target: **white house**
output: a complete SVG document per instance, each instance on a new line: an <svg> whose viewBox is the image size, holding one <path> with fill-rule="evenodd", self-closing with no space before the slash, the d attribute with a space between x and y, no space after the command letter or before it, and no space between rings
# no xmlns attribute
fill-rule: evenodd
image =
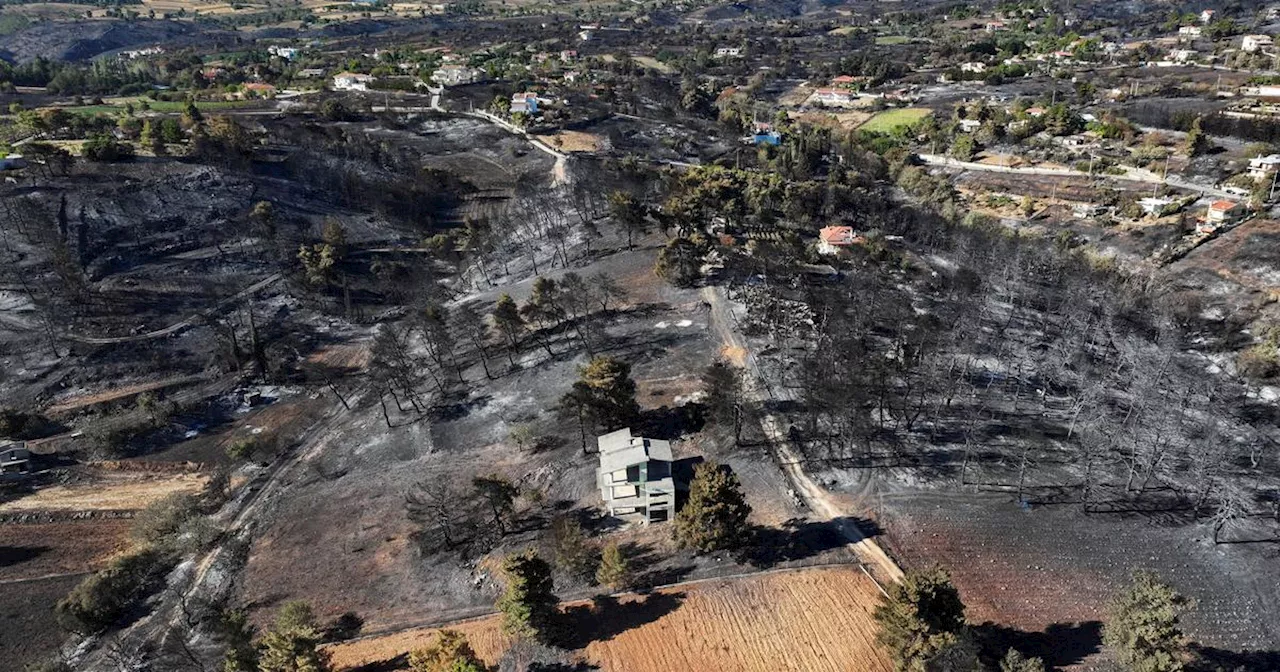
<svg viewBox="0 0 1280 672"><path fill-rule="evenodd" d="M475 83L484 79L487 74L484 70L456 64L442 66L431 74L431 81L447 86L455 86Z"/></svg>
<svg viewBox="0 0 1280 672"><path fill-rule="evenodd" d="M295 48L276 46L268 46L268 51L271 55L276 56L285 60L290 61L294 60L299 55L300 50Z"/></svg>
<svg viewBox="0 0 1280 672"><path fill-rule="evenodd" d="M961 72L980 73L985 72L987 68L986 64L981 62L967 62L960 65Z"/></svg>
<svg viewBox="0 0 1280 672"><path fill-rule="evenodd" d="M367 91L369 84L375 79L372 75L348 72L344 72L338 74L333 77L333 89L343 91Z"/></svg>
<svg viewBox="0 0 1280 672"><path fill-rule="evenodd" d="M538 114L538 97L536 93L532 92L523 92L512 95L510 110L511 114L521 113L526 114Z"/></svg>
<svg viewBox="0 0 1280 672"><path fill-rule="evenodd" d="M1198 26L1184 26L1179 29L1178 34L1180 38L1188 39L1199 38L1202 33L1202 29Z"/></svg>
<svg viewBox="0 0 1280 672"><path fill-rule="evenodd" d="M733 47L721 47L716 49L715 54L715 58L737 58L743 56L743 51L741 48Z"/></svg>
<svg viewBox="0 0 1280 672"><path fill-rule="evenodd" d="M819 231L819 242L817 248L818 252L825 255L837 254L855 245L859 240L853 228L849 226L826 226Z"/></svg>
<svg viewBox="0 0 1280 672"><path fill-rule="evenodd" d="M1173 199L1161 197L1149 197L1138 200L1138 204L1146 215L1159 216L1174 202Z"/></svg>
<svg viewBox="0 0 1280 672"><path fill-rule="evenodd" d="M1242 38L1241 47L1243 51L1252 53L1273 48L1274 44L1273 38L1268 35L1246 35Z"/></svg>
<svg viewBox="0 0 1280 672"><path fill-rule="evenodd" d="M1248 173L1253 179L1258 180L1271 179L1280 169L1280 154L1272 154L1267 156L1261 156L1250 159Z"/></svg>
<svg viewBox="0 0 1280 672"><path fill-rule="evenodd" d="M1234 223L1243 217L1245 213L1245 208L1241 203L1228 200L1219 200L1211 203L1206 213L1206 220L1213 224L1218 225Z"/></svg>
<svg viewBox="0 0 1280 672"><path fill-rule="evenodd" d="M1211 9L1205 9L1200 13L1199 18L1202 23L1207 24L1213 21L1215 14L1215 10Z"/></svg>
<svg viewBox="0 0 1280 672"><path fill-rule="evenodd" d="M851 103L856 96L855 93L846 89L830 88L821 88L816 91L814 95L816 100L823 103Z"/></svg>
<svg viewBox="0 0 1280 672"><path fill-rule="evenodd" d="M1186 63L1193 60L1196 54L1196 51L1191 49L1178 49L1172 51L1170 54L1170 59L1175 63Z"/></svg>
<svg viewBox="0 0 1280 672"><path fill-rule="evenodd" d="M962 119L958 121L958 130L965 133L972 133L978 131L982 125L981 121L973 119Z"/></svg>
<svg viewBox="0 0 1280 672"><path fill-rule="evenodd" d="M599 461L597 480L602 498L610 516L637 518L646 523L669 521L675 512L675 489L672 474L672 454L669 442L632 436L629 427L598 437Z"/></svg>
<svg viewBox="0 0 1280 672"><path fill-rule="evenodd" d="M1241 87L1240 93L1245 96L1264 98L1280 98L1280 86L1274 85L1262 85L1251 87Z"/></svg>

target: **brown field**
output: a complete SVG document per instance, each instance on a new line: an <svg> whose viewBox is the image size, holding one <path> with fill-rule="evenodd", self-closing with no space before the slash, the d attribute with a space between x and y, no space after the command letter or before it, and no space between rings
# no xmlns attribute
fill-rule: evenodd
<svg viewBox="0 0 1280 672"><path fill-rule="evenodd" d="M598 135L576 131L561 131L553 135L536 136L541 140L554 147L566 152L597 152L603 148L603 138Z"/></svg>
<svg viewBox="0 0 1280 672"><path fill-rule="evenodd" d="M46 413L55 414L62 413L102 403L120 400L147 392L172 386L200 380L202 376L181 376L176 378L124 386L92 393L81 394L64 397L46 408Z"/></svg>
<svg viewBox="0 0 1280 672"><path fill-rule="evenodd" d="M881 597L875 585L857 568L840 567L776 573L709 582L659 591L644 597L631 595L593 608L590 603L570 603L567 612L583 645L577 649L583 660L604 670L634 672L681 670L752 672L847 670L874 672L893 669L887 657L874 643L875 627L870 614ZM329 648L336 671L394 659L431 641L437 629L426 628L334 645ZM453 626L467 635L479 656L494 665L509 644L501 634L494 616Z"/></svg>
<svg viewBox="0 0 1280 672"><path fill-rule="evenodd" d="M194 493L202 489L209 478L203 474L153 474L133 472L105 472L88 482L46 487L26 496L0 504L0 513L9 513L33 511L113 511L142 509L155 500L176 493Z"/></svg>
<svg viewBox="0 0 1280 672"><path fill-rule="evenodd" d="M18 523L0 524L0 581L28 580L39 577L89 571L99 568L111 557L125 548L131 521L126 519L100 519L67 521L48 523Z"/></svg>

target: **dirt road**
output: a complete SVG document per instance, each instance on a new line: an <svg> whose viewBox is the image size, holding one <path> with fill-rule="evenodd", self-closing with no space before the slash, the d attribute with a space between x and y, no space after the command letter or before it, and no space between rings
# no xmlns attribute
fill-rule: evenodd
<svg viewBox="0 0 1280 672"><path fill-rule="evenodd" d="M772 414L766 414L760 422L781 467L797 494L818 519L832 522L847 540L851 549L856 553L877 583L896 582L902 578L902 570L874 540L866 537L862 531L848 516L828 493L804 472L801 460L792 448L785 432ZM757 402L777 398L773 391L768 388L746 341L741 335L721 289L714 287L705 287L702 293L711 310L711 325L726 348L745 354L745 383L748 396Z"/></svg>

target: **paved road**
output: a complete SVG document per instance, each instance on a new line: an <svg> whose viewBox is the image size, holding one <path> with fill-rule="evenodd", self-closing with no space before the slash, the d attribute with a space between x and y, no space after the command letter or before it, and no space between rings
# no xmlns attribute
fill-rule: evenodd
<svg viewBox="0 0 1280 672"><path fill-rule="evenodd" d="M833 522L874 579L880 584L899 581L904 573L873 539L868 538L834 499L803 470L803 462L793 449L778 420L771 413L762 417L762 426L780 465L797 493L812 512L822 520ZM738 329L737 323L731 314L722 289L717 287L704 287L703 298L711 306L711 325L726 346L745 353L745 384L748 395L756 401L763 401L781 396L768 389L754 355Z"/></svg>

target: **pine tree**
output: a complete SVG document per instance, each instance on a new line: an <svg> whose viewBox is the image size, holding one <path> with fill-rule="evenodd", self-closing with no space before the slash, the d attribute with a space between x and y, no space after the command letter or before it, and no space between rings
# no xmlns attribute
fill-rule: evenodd
<svg viewBox="0 0 1280 672"><path fill-rule="evenodd" d="M1000 662L999 672L1045 672L1046 668L1043 662L1040 658L1028 658L1015 649L1009 649L1006 655Z"/></svg>
<svg viewBox="0 0 1280 672"><path fill-rule="evenodd" d="M597 583L614 591L624 590L629 587L631 576L629 561L617 543L611 542L605 546L602 552L601 562L596 574Z"/></svg>
<svg viewBox="0 0 1280 672"><path fill-rule="evenodd" d="M486 666L476 655L465 635L457 631L446 629L440 631L436 639L430 646L412 652L409 657L410 672L485 672Z"/></svg>
<svg viewBox="0 0 1280 672"><path fill-rule="evenodd" d="M614 430L625 426L634 420L639 413L639 408L635 398L636 385L632 379L630 366L624 362L610 357L594 357L586 366L579 368L580 380L576 385L581 385L586 395L589 417L599 427L606 430Z"/></svg>
<svg viewBox="0 0 1280 672"><path fill-rule="evenodd" d="M311 609L305 602L289 602L282 608L271 631L264 636L260 644L261 653L258 672L326 672L329 668L326 655L318 649L320 638Z"/></svg>
<svg viewBox="0 0 1280 672"><path fill-rule="evenodd" d="M674 530L676 542L681 546L701 552L708 552L739 547L745 540L749 531L747 520L752 508L746 503L737 475L708 460L697 466L690 487L688 500L676 516Z"/></svg>
<svg viewBox="0 0 1280 672"><path fill-rule="evenodd" d="M939 569L908 572L900 582L889 587L887 599L874 611L874 618L880 628L876 641L889 650L898 672L924 672L932 661L962 647L966 639L965 632L964 605L946 573Z"/></svg>
<svg viewBox="0 0 1280 672"><path fill-rule="evenodd" d="M1197 117L1193 122L1186 136L1184 148L1188 156L1192 158L1206 154L1213 146L1210 139L1203 130L1201 118Z"/></svg>
<svg viewBox="0 0 1280 672"><path fill-rule="evenodd" d="M1121 662L1132 672L1177 672L1183 669L1184 637L1179 625L1180 615L1195 606L1193 601L1179 594L1152 573L1140 570L1134 574L1133 585L1110 605L1109 618L1103 629L1103 643L1115 649Z"/></svg>
<svg viewBox="0 0 1280 672"><path fill-rule="evenodd" d="M566 515L560 515L552 521L551 528L553 555L556 564L566 573L580 577L589 577L593 562L593 549L586 536L580 523L575 519Z"/></svg>
<svg viewBox="0 0 1280 672"><path fill-rule="evenodd" d="M526 328L526 324L514 300L509 294L502 294L498 300L491 315L494 327L497 332L507 344L507 351L510 363L514 366L513 352L521 335Z"/></svg>
<svg viewBox="0 0 1280 672"><path fill-rule="evenodd" d="M522 553L508 556L502 564L502 573L506 581L506 590L495 605L502 614L502 628L506 634L547 644L552 638L557 610L558 599L554 594L554 585L550 565L531 549Z"/></svg>

